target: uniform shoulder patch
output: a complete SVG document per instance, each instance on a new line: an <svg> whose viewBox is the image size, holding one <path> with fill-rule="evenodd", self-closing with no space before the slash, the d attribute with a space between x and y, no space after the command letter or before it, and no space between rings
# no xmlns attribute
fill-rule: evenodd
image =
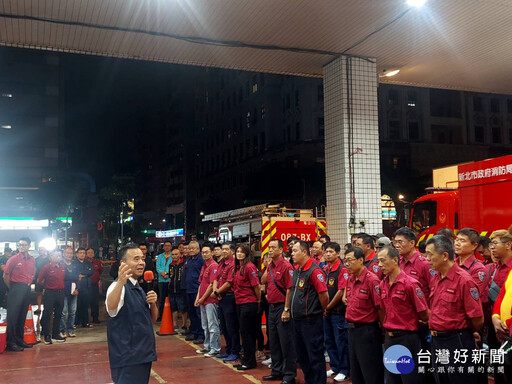
<svg viewBox="0 0 512 384"><path fill-rule="evenodd" d="M318 272L320 273L317 273L316 278L317 276L317 280L321 281L319 282L323 282L325 281L324 274L322 272Z"/></svg>
<svg viewBox="0 0 512 384"><path fill-rule="evenodd" d="M378 273L380 269L378 265L374 264L376 265L373 265L373 269L374 273Z"/></svg>
<svg viewBox="0 0 512 384"><path fill-rule="evenodd" d="M480 271L479 273L478 271L478 278L482 283L486 278L486 273L484 271Z"/></svg>
<svg viewBox="0 0 512 384"><path fill-rule="evenodd" d="M349 276L349 273L344 273L343 276L345 279L346 280L348 280Z"/></svg>
<svg viewBox="0 0 512 384"><path fill-rule="evenodd" d="M478 288L476 287L471 287L469 290L470 293L472 298L476 301L478 301L480 297L479 296Z"/></svg>
<svg viewBox="0 0 512 384"><path fill-rule="evenodd" d="M424 296L424 295L420 287L416 287L415 291L418 298L422 299Z"/></svg>
<svg viewBox="0 0 512 384"><path fill-rule="evenodd" d="M291 276L293 276L293 270L289 270L290 277Z"/></svg>
<svg viewBox="0 0 512 384"><path fill-rule="evenodd" d="M252 271L251 274L253 277L257 277L256 271Z"/></svg>
<svg viewBox="0 0 512 384"><path fill-rule="evenodd" d="M375 291L378 292L376 293L380 295L380 289L379 285L374 285Z"/></svg>
<svg viewBox="0 0 512 384"><path fill-rule="evenodd" d="M436 275L436 271L432 269L430 269L430 274L431 276L435 276Z"/></svg>

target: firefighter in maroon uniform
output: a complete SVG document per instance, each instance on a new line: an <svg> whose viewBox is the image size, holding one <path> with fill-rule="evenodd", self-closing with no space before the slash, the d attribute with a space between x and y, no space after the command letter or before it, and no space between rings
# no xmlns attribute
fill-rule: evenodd
<svg viewBox="0 0 512 384"><path fill-rule="evenodd" d="M382 325L386 332L385 334L384 351L394 345L402 345L409 349L417 367L417 356L421 348L421 342L418 332L420 319L424 322L428 321L429 312L425 297L417 281L400 270L399 261L399 254L397 250L389 246L384 246L378 254L379 264L385 276L380 285L380 293L385 314L385 318ZM410 383L415 384L422 382L422 378L418 373L416 367L412 372L402 375L394 374L386 370L386 384L392 384Z"/></svg>
<svg viewBox="0 0 512 384"><path fill-rule="evenodd" d="M377 258L377 255L374 249L374 241L373 237L364 233L360 233L357 237L354 242L354 246L362 249L364 253L365 257L364 266L370 271L374 273L381 279L382 279L384 275L380 269Z"/></svg>
<svg viewBox="0 0 512 384"><path fill-rule="evenodd" d="M325 360L323 350L323 313L329 301L324 272L317 266L309 255L309 245L303 241L298 241L293 245L292 252L293 261L299 266L293 273L293 285L291 293L291 308L290 312L295 330L294 338L298 361L304 374L306 384L317 384L326 382ZM285 313L282 320L286 320Z"/></svg>
<svg viewBox="0 0 512 384"><path fill-rule="evenodd" d="M479 341L480 337L478 333L484 323L483 314L479 291L477 286L469 274L461 268L454 261L454 250L452 241L441 235L436 235L427 241L426 250L426 256L432 268L437 272L432 281L430 300L431 311L429 321L432 338L432 349L434 372L437 383L458 383L469 384L478 382L477 367L473 366L474 372L470 373L468 368L472 362L472 351L475 347L475 341ZM447 351L444 356L452 357L448 364L456 369L450 373L440 362L438 357L439 351ZM454 355L456 351L466 351L468 358L455 360Z"/></svg>
<svg viewBox="0 0 512 384"><path fill-rule="evenodd" d="M327 377L334 377L334 382L340 382L346 380L350 375L348 341L348 325L345 318L346 307L342 300L348 277L348 271L340 260L341 248L337 242L328 242L323 245L325 259L327 263L324 269L326 274L327 286L329 297L329 302L326 308L324 318L324 342L330 361L330 369L327 373Z"/></svg>
<svg viewBox="0 0 512 384"><path fill-rule="evenodd" d="M435 273L435 271L432 271L428 262L415 248L417 234L411 229L407 227L404 227L397 230L393 235L393 244L399 253L400 255L400 269L406 274L416 279L419 283L428 303L430 290L430 281Z"/></svg>
<svg viewBox="0 0 512 384"><path fill-rule="evenodd" d="M381 331L378 318L382 318L380 291L380 281L378 277L364 266L364 251L356 246L352 251L348 251L345 257L344 262L350 274L343 300L347 307L345 316L349 327L348 333L350 368L352 383L357 384L361 383L368 384L382 384L384 379L382 359Z"/></svg>
<svg viewBox="0 0 512 384"><path fill-rule="evenodd" d="M272 363L271 365L272 369L270 374L263 377L263 381L278 380L288 383L292 383L296 376L296 354L294 344L293 326L290 320L290 303L293 271L293 267L288 261L283 258L283 253L284 243L279 239L271 239L268 247L271 260L268 266L262 277L262 284L267 284L267 299L269 304L268 329Z"/></svg>

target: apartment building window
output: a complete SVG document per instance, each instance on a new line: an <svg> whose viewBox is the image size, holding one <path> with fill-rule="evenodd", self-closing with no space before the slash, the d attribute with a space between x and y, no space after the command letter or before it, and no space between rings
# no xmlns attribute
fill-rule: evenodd
<svg viewBox="0 0 512 384"><path fill-rule="evenodd" d="M507 110L509 114L512 114L512 99L507 99Z"/></svg>
<svg viewBox="0 0 512 384"><path fill-rule="evenodd" d="M496 144L500 144L502 143L501 132L501 127L492 127L492 143Z"/></svg>
<svg viewBox="0 0 512 384"><path fill-rule="evenodd" d="M484 143L484 127L482 126L475 126L474 128L475 138L475 142L478 143Z"/></svg>
<svg viewBox="0 0 512 384"><path fill-rule="evenodd" d="M478 96L474 96L473 99L473 110L477 112L479 112L483 111L483 102L482 98Z"/></svg>
<svg viewBox="0 0 512 384"><path fill-rule="evenodd" d="M297 122L295 126L295 136L296 140L301 140L301 133L300 122Z"/></svg>
<svg viewBox="0 0 512 384"><path fill-rule="evenodd" d="M401 138L401 121L399 120L391 120L389 123L389 138L392 140L400 140Z"/></svg>
<svg viewBox="0 0 512 384"><path fill-rule="evenodd" d="M416 121L410 121L408 125L409 125L409 139L412 141L419 141L420 137L419 130L419 123Z"/></svg>
<svg viewBox="0 0 512 384"><path fill-rule="evenodd" d="M262 104L261 107L261 119L264 120L266 116L265 105L266 104Z"/></svg>
<svg viewBox="0 0 512 384"><path fill-rule="evenodd" d="M393 105L397 106L399 103L399 94L398 90L394 89L389 89L388 94L388 105Z"/></svg>
<svg viewBox="0 0 512 384"><path fill-rule="evenodd" d="M491 99L490 108L492 113L499 113L500 109L499 103L499 99L495 98L493 98Z"/></svg>
<svg viewBox="0 0 512 384"><path fill-rule="evenodd" d="M300 104L300 97L299 92L297 89L295 92L295 107L298 107Z"/></svg>
<svg viewBox="0 0 512 384"><path fill-rule="evenodd" d="M407 103L408 107L416 107L417 103L417 92L413 90L409 90L407 93L407 99L408 97Z"/></svg>

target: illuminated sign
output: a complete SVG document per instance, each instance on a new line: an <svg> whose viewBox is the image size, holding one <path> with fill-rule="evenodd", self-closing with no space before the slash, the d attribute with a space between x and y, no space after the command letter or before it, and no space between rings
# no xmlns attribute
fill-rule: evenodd
<svg viewBox="0 0 512 384"><path fill-rule="evenodd" d="M172 229L174 230L156 231L155 237L158 238L167 238L174 237L183 236L184 232L184 230L182 229Z"/></svg>
<svg viewBox="0 0 512 384"><path fill-rule="evenodd" d="M38 230L49 226L49 220L45 219L46 220L35 220L32 218L17 218L7 217L5 218L0 218L0 230Z"/></svg>

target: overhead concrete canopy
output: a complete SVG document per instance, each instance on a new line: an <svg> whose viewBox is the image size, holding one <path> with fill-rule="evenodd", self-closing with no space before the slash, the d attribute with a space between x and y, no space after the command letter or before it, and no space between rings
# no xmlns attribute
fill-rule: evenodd
<svg viewBox="0 0 512 384"><path fill-rule="evenodd" d="M400 69L399 75L379 81L399 84L512 94L512 2L508 0L428 0L422 8L410 8L403 0L136 0L0 0L0 45L195 65L305 76L323 76L323 66L343 53L376 59L378 71Z"/></svg>

